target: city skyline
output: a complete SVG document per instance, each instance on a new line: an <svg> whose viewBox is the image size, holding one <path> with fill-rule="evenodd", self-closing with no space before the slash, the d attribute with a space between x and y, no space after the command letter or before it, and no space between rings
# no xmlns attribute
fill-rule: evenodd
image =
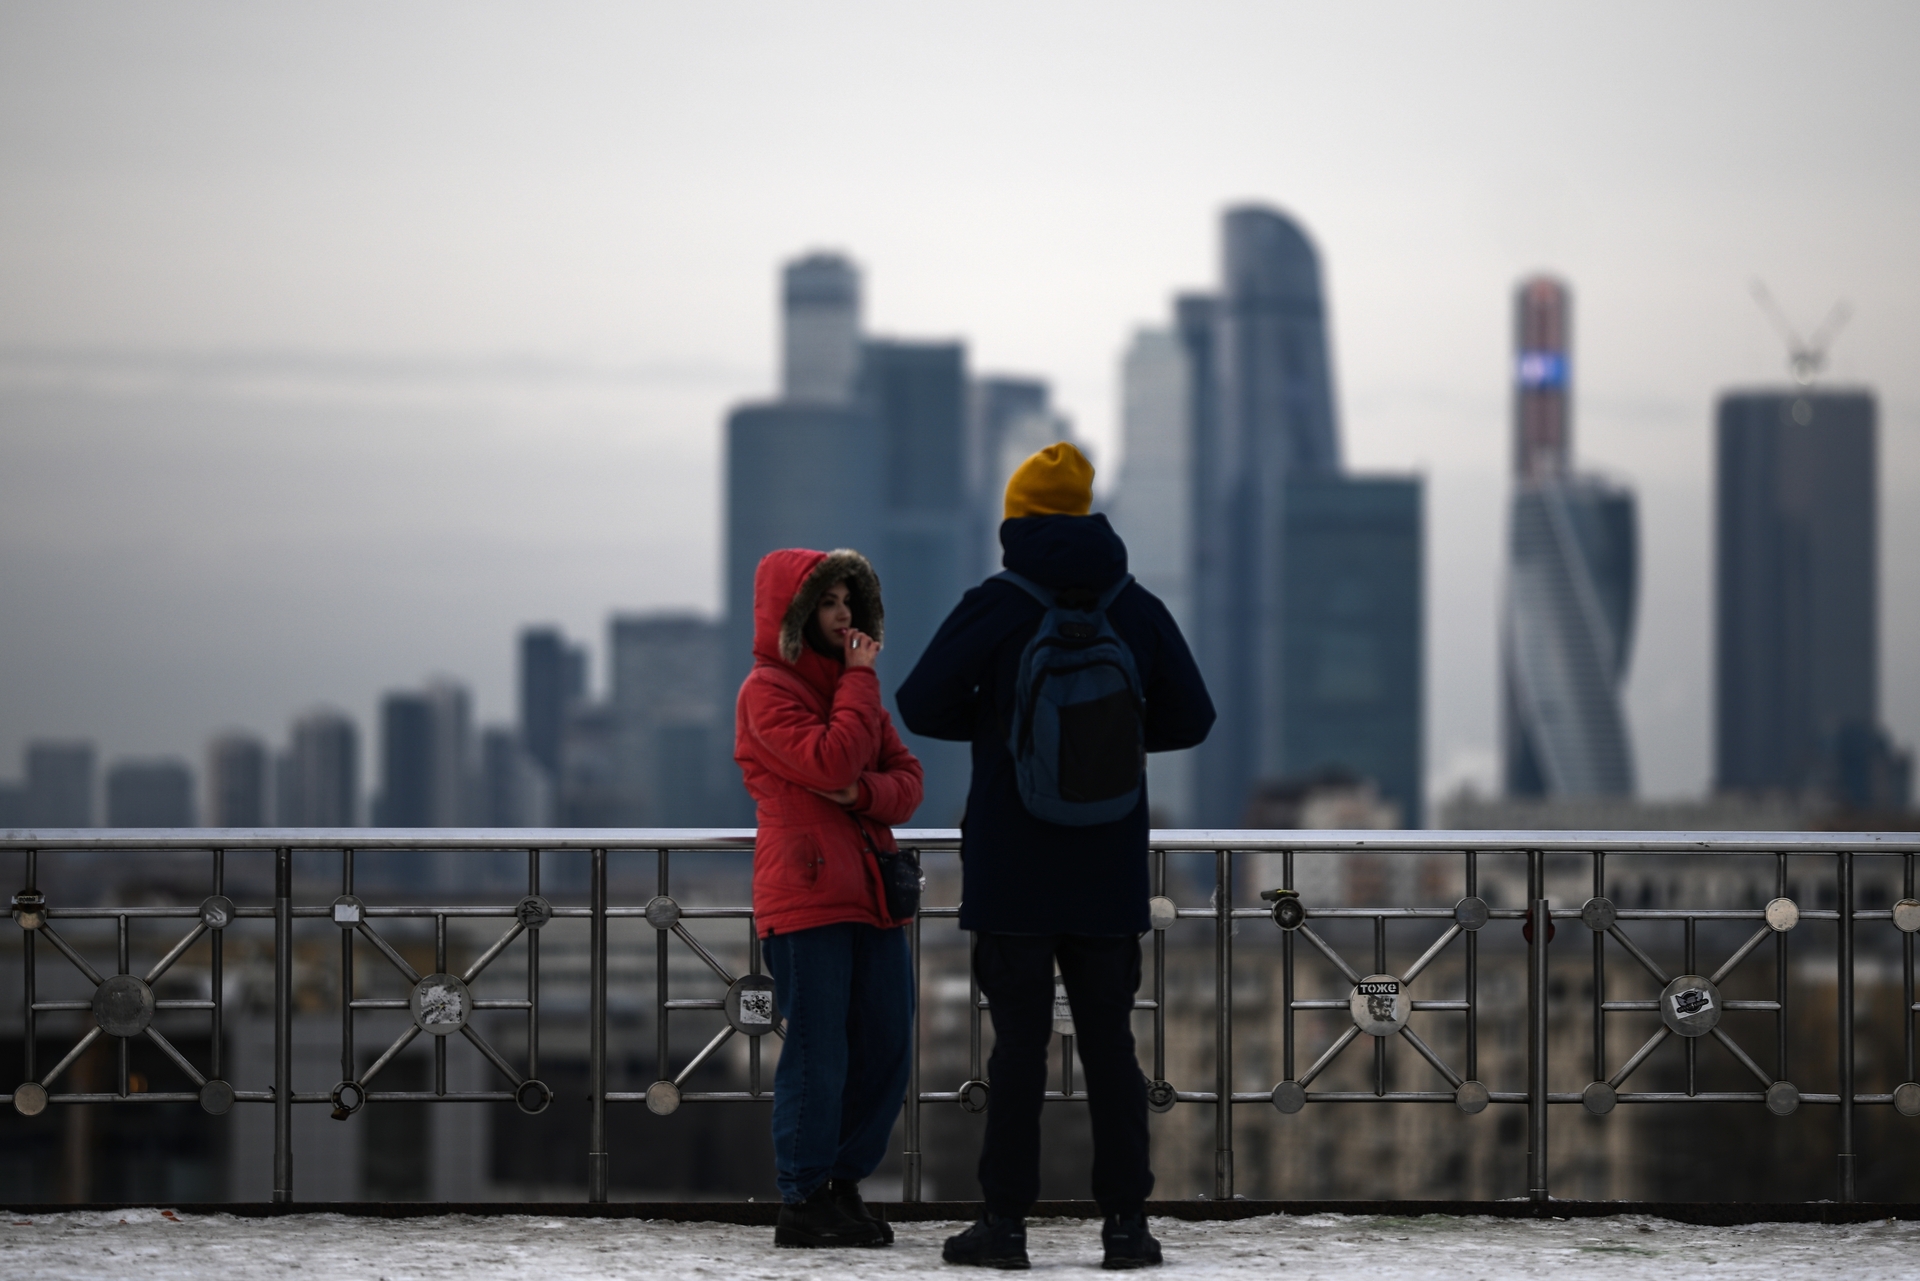
<svg viewBox="0 0 1920 1281"><path fill-rule="evenodd" d="M1582 459L1636 485L1649 561L1628 701L1646 794L1697 793L1711 775L1711 406L1722 389L1784 382L1784 354L1746 292L1761 274L1798 321L1853 302L1826 386L1873 385L1882 407L1882 703L1896 741L1920 730L1920 379L1904 356L1920 323L1914 85L1895 65L1917 22L1904 12L1843 7L1810 28L1786 6L1663 15L1656 27L1596 11L1534 24L1499 6L1373 21L1230 8L1173 23L1121 9L1067 67L1053 55L1073 20L1040 17L1007 42L1008 14L988 6L942 41L880 10L819 28L772 17L765 44L742 48L699 15L663 27L586 18L564 31L478 18L449 44L443 24L397 16L373 38L346 18L221 17L222 40L204 39L210 11L120 15L128 40L102 41L86 15L9 13L0 158L12 192L0 255L0 389L4 389L0 762L33 735L93 737L103 757L187 752L227 725L277 734L295 708L331 702L369 731L377 692L445 671L471 682L480 722L511 714L513 630L540 618L598 638L607 611L718 605L718 412L777 383L770 272L794 252L840 247L874 270L866 323L875 332L966 338L975 367L1038 372L1112 478L1118 353L1169 291L1210 279L1214 214L1241 199L1269 200L1313 227L1329 267L1348 462L1425 472L1431 552L1429 778L1496 779L1496 576L1505 499L1506 291L1526 272L1551 268L1581 287ZM905 107L871 119L835 80ZM1809 102L1767 88L1802 79L1834 87ZM803 147L858 120L860 146ZM631 76L633 50L674 64ZM981 65L1011 77L982 96Z"/></svg>

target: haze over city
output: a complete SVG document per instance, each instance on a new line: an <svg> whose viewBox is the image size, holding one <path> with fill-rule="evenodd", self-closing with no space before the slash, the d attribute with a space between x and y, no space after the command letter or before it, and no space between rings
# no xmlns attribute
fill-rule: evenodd
<svg viewBox="0 0 1920 1281"><path fill-rule="evenodd" d="M810 249L837 249L862 267L869 332L964 339L972 369L1043 377L1110 482L1117 476L1119 358L1138 325L1165 323L1171 297L1216 279L1220 210L1250 200L1285 210L1320 251L1342 438L1350 466L1426 477L1427 793L1498 785L1498 617L1511 440L1512 288L1529 272L1551 271L1573 291L1573 440L1582 465L1630 485L1639 496L1642 593L1625 704L1645 796L1699 794L1712 769L1712 405L1723 389L1786 383L1786 348L1749 292L1761 278L1804 331L1843 298L1852 308L1822 383L1874 388L1879 400L1881 707L1894 740L1920 741L1920 254L1920 92L1908 68L1920 21L1907 6L1617 6L1543 19L1537 7L988 6L941 14L851 4L805 15L774 6L691 10L184 6L0 9L0 741L0 776L30 738L91 737L104 753L198 756L208 736L233 726L278 739L296 712L333 703L370 726L379 694L439 674L471 683L483 719L512 717L515 633L544 621L590 640L599 683L610 610L721 607L721 432L728 407L776 389L779 265Z"/></svg>

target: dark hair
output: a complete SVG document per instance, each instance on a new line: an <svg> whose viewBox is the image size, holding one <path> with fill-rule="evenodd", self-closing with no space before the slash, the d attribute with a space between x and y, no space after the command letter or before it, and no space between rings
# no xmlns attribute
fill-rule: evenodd
<svg viewBox="0 0 1920 1281"><path fill-rule="evenodd" d="M844 647L834 645L821 630L818 621L819 600L824 597L826 591L837 585L851 588L851 582L843 579L825 585L803 625L802 634L807 646L815 652L829 658L844 661Z"/></svg>

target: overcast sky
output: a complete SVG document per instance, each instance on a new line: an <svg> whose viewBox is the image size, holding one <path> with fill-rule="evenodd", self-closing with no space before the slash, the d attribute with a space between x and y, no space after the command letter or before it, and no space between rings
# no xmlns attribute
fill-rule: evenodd
<svg viewBox="0 0 1920 1281"><path fill-rule="evenodd" d="M295 711L329 702L369 721L380 692L444 673L473 683L483 717L509 719L516 628L551 619L601 645L610 609L718 608L720 427L727 405L773 387L777 265L810 247L842 248L865 267L871 327L892 335L965 338L975 369L1047 376L1065 410L1114 462L1117 360L1134 326L1163 321L1172 292L1214 280L1220 209L1258 199L1298 217L1324 256L1344 439L1350 463L1429 478L1429 790L1495 777L1495 629L1507 451L1510 289L1529 270L1564 274L1575 295L1576 458L1633 485L1641 499L1645 585L1628 704L1647 794L1697 793L1710 773L1710 411L1719 389L1781 380L1784 349L1748 294L1761 276L1804 328L1844 297L1855 316L1834 347L1830 381L1874 386L1881 398L1882 708L1901 741L1920 739L1920 13L1914 4L988 4L0 5L0 778L31 736L92 736L107 754L200 754L207 735L233 725L279 738Z"/></svg>

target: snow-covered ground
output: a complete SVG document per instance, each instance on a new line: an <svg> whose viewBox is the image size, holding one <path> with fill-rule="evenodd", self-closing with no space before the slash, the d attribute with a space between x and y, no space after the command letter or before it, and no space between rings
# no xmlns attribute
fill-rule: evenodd
<svg viewBox="0 0 1920 1281"><path fill-rule="evenodd" d="M704 1278L905 1277L940 1271L939 1242L959 1224L901 1223L892 1249L845 1251L776 1250L770 1228L580 1218L447 1216L392 1220L326 1215L257 1219L141 1212L9 1216L0 1232L0 1278L230 1279L339 1277L389 1281L417 1278ZM1706 1228L1641 1217L1547 1221L1426 1217L1412 1219L1318 1215L1204 1223L1154 1220L1168 1257L1157 1277L1496 1278L1812 1278L1878 1281L1920 1273L1920 1222L1889 1222L1847 1226L1783 1224ZM1096 1271L1101 1257L1096 1221L1036 1220L1030 1224L1029 1247L1036 1270L1071 1276Z"/></svg>

